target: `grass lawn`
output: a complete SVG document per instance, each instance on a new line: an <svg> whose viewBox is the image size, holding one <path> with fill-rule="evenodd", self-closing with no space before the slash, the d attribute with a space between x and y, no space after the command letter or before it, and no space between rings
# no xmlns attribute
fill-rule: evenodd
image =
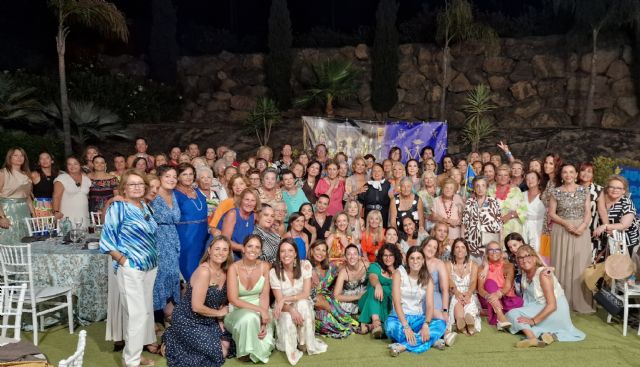
<svg viewBox="0 0 640 367"><path fill-rule="evenodd" d="M588 335L583 342L569 343L555 343L543 349L516 350L513 345L519 340L519 336L498 332L484 323L482 332L472 337L459 335L456 344L444 351L432 350L420 355L405 353L394 359L388 355L386 347L389 341L372 340L369 336L353 335L344 340L325 339L329 345L328 351L323 354L303 357L297 366L325 366L329 367L352 366L364 366L371 367L396 365L397 366L506 366L510 367L523 366L527 363L534 366L551 366L568 367L572 366L589 367L640 366L640 338L637 334L637 329L629 329L627 337L622 336L620 323L606 324L604 315L600 313L594 315L573 317L574 325ZM98 322L86 327L88 334L84 365L90 367L105 367L120 366L120 353L112 353L112 344L104 341L105 322ZM55 365L63 358L72 354L76 347L77 335L70 335L67 328L60 326L47 328L40 341L41 349ZM274 351L268 365L273 366L290 366L282 352ZM158 356L145 353L147 357L156 359L156 367L166 367L166 360ZM225 366L250 366L252 363L242 363L235 360L228 360ZM24 333L24 339L31 339L30 333Z"/></svg>

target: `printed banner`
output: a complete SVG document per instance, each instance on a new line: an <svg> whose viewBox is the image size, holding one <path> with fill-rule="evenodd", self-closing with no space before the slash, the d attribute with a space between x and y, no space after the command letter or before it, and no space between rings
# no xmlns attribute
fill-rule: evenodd
<svg viewBox="0 0 640 367"><path fill-rule="evenodd" d="M396 145L403 151L402 157L403 163L412 158L420 160L420 152L423 147L429 146L433 148L436 161L440 162L447 151L447 124L442 122L415 122L397 121L381 122L345 119L336 119L302 116L305 138L305 148L311 148L318 144L323 143L328 147L329 155L333 155L337 152L344 152L350 158L372 154L376 157L376 161L380 162L388 157L389 150Z"/></svg>
<svg viewBox="0 0 640 367"><path fill-rule="evenodd" d="M640 216L640 213L638 213L640 206L640 168L638 168L627 166L619 166L620 174L627 179L629 186L629 190L628 190L630 197L633 202L637 212L635 216Z"/></svg>

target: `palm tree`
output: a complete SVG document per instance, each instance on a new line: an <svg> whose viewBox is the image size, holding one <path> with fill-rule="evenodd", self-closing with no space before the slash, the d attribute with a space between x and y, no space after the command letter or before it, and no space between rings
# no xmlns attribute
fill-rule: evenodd
<svg viewBox="0 0 640 367"><path fill-rule="evenodd" d="M629 25L640 26L640 2L637 0L552 0L555 12L568 11L573 15L575 23L574 26L574 31L580 32L584 30L588 31L591 35L591 46L592 50L591 57L589 86L585 109L585 126L593 126L595 117L593 109L595 93L595 81L597 72L596 68L597 58L597 43L599 34L605 30L614 30Z"/></svg>
<svg viewBox="0 0 640 367"><path fill-rule="evenodd" d="M474 22L473 12L471 4L468 0L445 0L445 8L440 11L437 17L437 22L436 39L443 44L442 66L442 95L440 101L440 120L445 120L446 95L448 88L448 74L450 55L450 48L453 43L471 40L477 40L487 42L491 51L497 49L498 43L498 36L495 30L488 26Z"/></svg>
<svg viewBox="0 0 640 367"><path fill-rule="evenodd" d="M32 87L28 88L18 88L8 75L0 74L0 120L5 120L24 119L36 122L45 120L41 112L42 105L32 96L36 89Z"/></svg>
<svg viewBox="0 0 640 367"><path fill-rule="evenodd" d="M257 137L259 145L268 145L272 128L275 125L281 122L281 115L274 100L267 98L260 98L257 102L256 106L249 114L245 122L246 127L254 132Z"/></svg>
<svg viewBox="0 0 640 367"><path fill-rule="evenodd" d="M296 105L306 105L313 102L321 103L325 103L325 112L328 117L333 117L334 113L334 102L342 101L350 99L356 96L360 83L358 79L360 72L353 67L350 61L339 59L334 59L313 65L313 70L315 79L310 88L305 91L306 94L296 100Z"/></svg>
<svg viewBox="0 0 640 367"><path fill-rule="evenodd" d="M487 119L486 114L497 107L490 102L490 89L487 85L481 84L476 86L472 90L467 93L466 102L463 108L467 115L466 120L466 124L462 134L464 142L472 145L472 151L478 151L480 141L494 133L495 129L492 123Z"/></svg>
<svg viewBox="0 0 640 367"><path fill-rule="evenodd" d="M127 43L128 37L128 30L125 17L123 13L119 11L115 5L103 0L49 0L49 4L54 10L56 14L58 23L58 32L56 38L56 42L58 58L61 110L65 150L65 154L69 155L72 151L71 133L69 119L70 114L66 78L65 53L66 39L70 31L68 23L71 20L78 22L86 26L97 30L106 36L113 36Z"/></svg>

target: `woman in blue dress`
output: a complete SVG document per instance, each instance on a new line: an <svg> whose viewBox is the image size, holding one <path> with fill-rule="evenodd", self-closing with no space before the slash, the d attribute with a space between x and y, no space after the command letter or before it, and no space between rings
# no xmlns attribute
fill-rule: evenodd
<svg viewBox="0 0 640 367"><path fill-rule="evenodd" d="M527 338L515 344L517 348L540 347L556 341L580 341L585 338L585 334L573 326L571 321L568 301L560 284L555 276L544 271L545 267L541 263L534 249L528 245L522 245L517 251L516 259L523 273L522 280L522 289L524 301L523 307L513 309L506 314L507 319L511 322L510 333L515 334L521 331Z"/></svg>
<svg viewBox="0 0 640 367"><path fill-rule="evenodd" d="M246 238L253 233L255 222L255 212L260 206L260 200L254 189L248 188L243 190L237 198L236 203L234 208L225 213L218 224L218 229L220 229L223 236L231 239L231 246L235 260L241 259L242 255L243 244Z"/></svg>
<svg viewBox="0 0 640 367"><path fill-rule="evenodd" d="M189 163L183 163L178 166L178 182L174 194L181 213L180 220L176 226L180 242L179 268L185 280L189 281L191 275L198 266L199 260L204 250L209 235L207 221L208 210L205 196L198 190L194 189L195 168Z"/></svg>
<svg viewBox="0 0 640 367"><path fill-rule="evenodd" d="M231 334L224 329L223 320L228 313L227 289L226 285L227 269L232 265L232 259L229 240L222 236L215 236L211 241L203 256L188 285L182 301L176 307L171 325L164 333L164 343L162 350L170 367L219 367L224 363L226 358L232 358L235 353L235 347Z"/></svg>
<svg viewBox="0 0 640 367"><path fill-rule="evenodd" d="M295 212L290 215L289 220L288 231L284 234L283 238L291 238L295 241L300 259L305 260L307 259L307 254L309 246L308 237L306 233L304 233L304 227L306 219L303 214L299 212Z"/></svg>
<svg viewBox="0 0 640 367"><path fill-rule="evenodd" d="M176 225L180 220L181 213L174 192L177 181L177 172L174 167L163 165L156 169L161 185L157 195L150 204L153 211L153 216L159 226L156 233L157 241L157 248L159 261L158 270L154 286L153 297L154 309L157 321L162 321L164 316L169 318L172 313L174 304L178 303L180 299L180 270L179 266L180 248L180 243Z"/></svg>

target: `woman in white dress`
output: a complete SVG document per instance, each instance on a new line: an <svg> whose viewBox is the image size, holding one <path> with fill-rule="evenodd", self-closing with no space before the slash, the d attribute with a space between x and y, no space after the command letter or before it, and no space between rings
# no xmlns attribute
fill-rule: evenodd
<svg viewBox="0 0 640 367"><path fill-rule="evenodd" d="M540 238L542 233L542 229L546 211L544 204L540 198L541 191L540 186L541 178L540 174L534 171L528 172L525 178L528 189L525 194L526 196L527 212L526 219L523 225L523 230L522 234L525 242L535 249L539 254L540 248Z"/></svg>
<svg viewBox="0 0 640 367"><path fill-rule="evenodd" d="M458 331L469 335L473 335L481 330L480 307L479 301L476 294L478 271L478 267L474 261L470 261L470 254L468 245L464 239L459 238L454 241L452 258L451 262L446 264L450 276L449 281L452 290L449 311L449 324L450 331L454 324Z"/></svg>
<svg viewBox="0 0 640 367"><path fill-rule="evenodd" d="M272 315L276 321L276 348L286 354L288 360L291 365L297 364L305 351L310 355L322 353L327 351L327 345L315 337L315 315L313 304L310 299L312 270L311 264L306 260L300 260L296 244L290 237L281 241L279 248L277 260L270 272L270 283L276 300Z"/></svg>
<svg viewBox="0 0 640 367"><path fill-rule="evenodd" d="M56 219L60 220L67 216L73 223L78 223L82 220L81 225L84 229L89 223L89 218L88 195L91 185L91 180L82 170L80 161L75 156L69 156L66 161L66 172L62 172L54 181L53 206L53 212Z"/></svg>

